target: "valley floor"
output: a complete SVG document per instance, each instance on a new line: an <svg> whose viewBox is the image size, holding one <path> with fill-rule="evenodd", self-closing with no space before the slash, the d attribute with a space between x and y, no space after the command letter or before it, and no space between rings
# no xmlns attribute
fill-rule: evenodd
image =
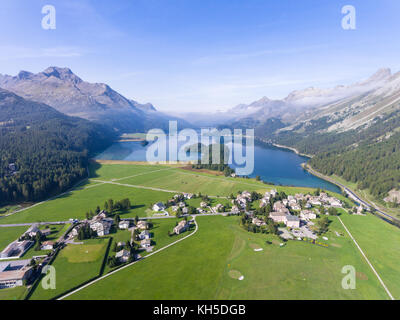
<svg viewBox="0 0 400 320"><path fill-rule="evenodd" d="M328 247L323 247L302 241L291 240L281 247L282 240L278 236L247 232L240 227L238 217L208 216L197 215L198 231L189 237L70 295L69 299L389 299L389 296L336 216L330 218L332 222L326 235ZM313 192L313 189L269 186L251 179L229 178L202 172L194 172L164 165L94 164L90 167L91 177L88 181L66 194L28 209L0 219L0 224L8 224L47 221L64 221L70 218L84 219L87 211L103 205L107 199L129 198L133 205L131 209L120 213L121 218L138 216L152 218L149 206L159 201L167 201L177 192L203 193L213 197L214 201L226 201L229 194L244 190L264 192L273 188L284 191L288 194ZM400 299L400 280L397 275L400 270L400 249L396 245L400 240L400 230L372 215L360 216L342 213L340 217L354 237L394 297ZM95 277L106 274L112 269L103 266L107 252L107 241L124 241L130 235L119 231L102 239L84 240L85 251L67 247L60 251L53 264L57 270L57 290L44 290L39 284L33 292L31 299L50 299L61 296ZM167 232L173 228L178 220L174 217L159 219L153 217L156 251L180 238L166 236ZM347 265L355 266L357 274L356 290L342 289L342 268ZM17 288L14 292L7 290L0 293L6 299L23 295ZM7 227L7 231L13 238L20 232L21 227ZM343 201L349 200L339 195L335 195ZM6 241L0 238L0 243L5 245Z"/></svg>

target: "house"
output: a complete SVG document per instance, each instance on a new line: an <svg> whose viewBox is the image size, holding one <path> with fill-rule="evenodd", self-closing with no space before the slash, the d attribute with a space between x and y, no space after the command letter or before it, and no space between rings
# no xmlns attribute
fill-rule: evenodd
<svg viewBox="0 0 400 320"><path fill-rule="evenodd" d="M96 232L98 236L103 236L109 234L111 227L113 223L113 219L109 218L105 218L100 220L91 221L90 226L91 229Z"/></svg>
<svg viewBox="0 0 400 320"><path fill-rule="evenodd" d="M121 241L120 240L117 244L117 247L124 247L125 246L125 242Z"/></svg>
<svg viewBox="0 0 400 320"><path fill-rule="evenodd" d="M177 206L172 206L171 208L173 212L179 211L178 210L179 207Z"/></svg>
<svg viewBox="0 0 400 320"><path fill-rule="evenodd" d="M141 232L138 237L139 237L140 240L148 239L150 238L150 234L148 230L145 230Z"/></svg>
<svg viewBox="0 0 400 320"><path fill-rule="evenodd" d="M196 211L201 214L201 213L205 213L206 211L201 208L196 208Z"/></svg>
<svg viewBox="0 0 400 320"><path fill-rule="evenodd" d="M315 198L311 198L313 199L310 199L309 203L314 206L320 206L322 205L321 201Z"/></svg>
<svg viewBox="0 0 400 320"><path fill-rule="evenodd" d="M119 223L119 229L129 229L130 225L130 221L128 220L121 220Z"/></svg>
<svg viewBox="0 0 400 320"><path fill-rule="evenodd" d="M21 241L16 240L8 245L0 254L0 258L20 257L21 256L34 244L34 241L27 240Z"/></svg>
<svg viewBox="0 0 400 320"><path fill-rule="evenodd" d="M137 223L137 228L138 228L143 230L148 229L148 224L147 222L143 220L139 220Z"/></svg>
<svg viewBox="0 0 400 320"><path fill-rule="evenodd" d="M241 213L240 212L239 208L235 205L233 207L232 205L231 212L235 214Z"/></svg>
<svg viewBox="0 0 400 320"><path fill-rule="evenodd" d="M55 242L51 241L46 241L44 242L43 242L41 246L41 250L53 250L54 248L54 246Z"/></svg>
<svg viewBox="0 0 400 320"><path fill-rule="evenodd" d="M305 219L305 220L316 219L317 216L316 215L313 211L309 210L302 210L300 213L300 218Z"/></svg>
<svg viewBox="0 0 400 320"><path fill-rule="evenodd" d="M213 206L213 210L216 212L222 212L224 208L225 207L221 204L219 202L214 208Z"/></svg>
<svg viewBox="0 0 400 320"><path fill-rule="evenodd" d="M117 252L115 257L116 257L119 262L124 263L128 261L130 257L130 251L126 250L127 249L123 249Z"/></svg>
<svg viewBox="0 0 400 320"><path fill-rule="evenodd" d="M175 228L174 227L174 232L175 234L179 234L187 230L189 226L189 224L186 220L182 220L182 222L181 220Z"/></svg>
<svg viewBox="0 0 400 320"><path fill-rule="evenodd" d="M183 202L179 202L178 205L180 208L183 208L187 205Z"/></svg>
<svg viewBox="0 0 400 320"><path fill-rule="evenodd" d="M289 211L285 205L280 201L274 203L273 208L275 212L289 213Z"/></svg>
<svg viewBox="0 0 400 320"><path fill-rule="evenodd" d="M28 280L31 276L34 270L29 266L30 258L25 260L17 260L4 262L0 262L0 289L5 288L10 288L23 285L25 280Z"/></svg>
<svg viewBox="0 0 400 320"><path fill-rule="evenodd" d="M154 204L152 208L154 212L155 211L161 211L165 210L166 207L165 206L162 202L157 202L159 203Z"/></svg>
<svg viewBox="0 0 400 320"><path fill-rule="evenodd" d="M83 225L78 225L72 229L70 233L70 237L74 237L78 236L79 232L79 230L82 226Z"/></svg>
<svg viewBox="0 0 400 320"><path fill-rule="evenodd" d="M27 234L31 237L35 237L37 233L40 233L39 226L38 224L34 224L24 233Z"/></svg>
<svg viewBox="0 0 400 320"><path fill-rule="evenodd" d="M284 221L287 227L294 228L299 228L300 226L300 219L296 216L292 215L288 215L285 217L285 221Z"/></svg>
<svg viewBox="0 0 400 320"><path fill-rule="evenodd" d="M207 203L203 201L200 203L200 207L203 208L207 207Z"/></svg>
<svg viewBox="0 0 400 320"><path fill-rule="evenodd" d="M247 191L243 191L241 194L242 197L247 199L251 201L251 193Z"/></svg>
<svg viewBox="0 0 400 320"><path fill-rule="evenodd" d="M266 223L262 220L258 218L256 218L256 217L252 219L252 223L258 226L266 225Z"/></svg>
<svg viewBox="0 0 400 320"><path fill-rule="evenodd" d="M330 201L330 206L333 207L341 208L342 206L342 204L340 200L333 198L331 198Z"/></svg>
<svg viewBox="0 0 400 320"><path fill-rule="evenodd" d="M184 207L182 210L183 215L184 214L188 214L189 210L189 208L188 207Z"/></svg>
<svg viewBox="0 0 400 320"><path fill-rule="evenodd" d="M183 194L185 199L189 199L193 198L193 194L189 193L185 193Z"/></svg>
<svg viewBox="0 0 400 320"><path fill-rule="evenodd" d="M285 222L285 219L287 215L285 212L271 212L270 211L269 216L274 222L282 223L280 222Z"/></svg>
<svg viewBox="0 0 400 320"><path fill-rule="evenodd" d="M290 206L291 208L292 209L297 211L302 209L301 208L298 204L295 204Z"/></svg>
<svg viewBox="0 0 400 320"><path fill-rule="evenodd" d="M47 229L40 230L41 234L45 236L49 236L51 233L51 229L49 228L45 228Z"/></svg>
<svg viewBox="0 0 400 320"><path fill-rule="evenodd" d="M151 245L151 240L149 239L145 239L140 242L142 248L149 248Z"/></svg>

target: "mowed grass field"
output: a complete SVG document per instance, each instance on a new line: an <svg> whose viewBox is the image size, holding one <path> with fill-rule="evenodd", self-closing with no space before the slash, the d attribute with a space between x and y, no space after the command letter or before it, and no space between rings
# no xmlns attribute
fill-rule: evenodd
<svg viewBox="0 0 400 320"><path fill-rule="evenodd" d="M370 214L365 215L367 216L342 215L341 219L360 246L396 300L400 298L400 238L400 229Z"/></svg>
<svg viewBox="0 0 400 320"><path fill-rule="evenodd" d="M29 299L33 300L48 300L53 298L64 292L73 288L94 277L99 275L101 267L106 251L107 246L109 239L95 239L85 240L83 245L73 244L68 244L67 247L61 250L52 265L55 267L56 273L56 289L43 289L43 288L40 282Z"/></svg>
<svg viewBox="0 0 400 320"><path fill-rule="evenodd" d="M215 217L198 216L196 219L199 225L199 231L191 237L147 259L120 271L72 295L67 299L387 299L388 297L369 267L345 232L337 218L333 217L328 235L330 246L326 248L299 241L290 241L283 247L279 246L280 240L274 236L250 233L240 228L237 217ZM353 265L357 272L356 290L346 290L341 287L343 275L341 271L344 265ZM337 237L334 230L345 235ZM273 244L267 244L265 240L270 240ZM238 280L238 276L244 276L243 280ZM262 251L253 251L261 247Z"/></svg>
<svg viewBox="0 0 400 320"><path fill-rule="evenodd" d="M23 300L27 292L27 288L24 286L18 286L20 287L8 288L4 289L0 289L0 301L5 300Z"/></svg>
<svg viewBox="0 0 400 320"><path fill-rule="evenodd" d="M266 185L253 179L235 178L228 178L201 172L195 172L178 168L176 166L158 165L112 164L101 165L93 162L90 167L91 178L80 186L60 196L4 218L0 218L0 224L7 224L33 222L67 221L71 218L84 219L87 211L95 209L97 205L102 206L107 199L120 200L124 198L130 198L133 208L121 214L121 218L138 216L140 217L147 216L146 210L150 205L160 201L165 202L174 195L175 191L182 192L196 193L200 192L211 196L228 196L232 193L245 190L264 192L273 188L284 191L290 194L312 192L311 188L302 188L275 186Z"/></svg>
<svg viewBox="0 0 400 320"><path fill-rule="evenodd" d="M28 226L19 226L17 227L1 227L0 230L0 251L4 250L7 246L10 243L22 236L25 231L30 227Z"/></svg>

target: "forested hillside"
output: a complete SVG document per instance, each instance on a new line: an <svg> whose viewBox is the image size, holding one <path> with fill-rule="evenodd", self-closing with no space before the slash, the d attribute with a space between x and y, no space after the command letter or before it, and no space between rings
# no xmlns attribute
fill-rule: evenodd
<svg viewBox="0 0 400 320"><path fill-rule="evenodd" d="M270 132L257 130L259 138L295 148L300 152L314 156L309 162L314 169L326 175L336 174L348 181L357 183L359 189L369 189L370 193L380 199L384 198L391 189L400 187L400 134L398 130L400 126L400 110L377 117L372 123L359 128L342 132L328 132L321 130L328 126L325 118L310 121L306 126L295 126L291 130Z"/></svg>
<svg viewBox="0 0 400 320"><path fill-rule="evenodd" d="M398 188L400 181L400 134L397 134L384 141L370 144L365 144L353 149L339 153L334 151L318 154L310 160L311 166L326 175L335 174L344 178L345 180L357 183L359 189L369 189L370 193L376 197L380 198L384 198L391 189Z"/></svg>
<svg viewBox="0 0 400 320"><path fill-rule="evenodd" d="M65 190L87 175L86 169L89 155L108 146L114 138L114 133L103 126L94 124L82 119L67 116L46 105L26 100L6 90L0 89L0 147L1 151L0 164L0 204L18 201L37 201Z"/></svg>

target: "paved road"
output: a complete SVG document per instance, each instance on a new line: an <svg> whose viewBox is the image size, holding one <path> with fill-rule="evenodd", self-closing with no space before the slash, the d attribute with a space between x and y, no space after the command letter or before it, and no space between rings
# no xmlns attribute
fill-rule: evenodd
<svg viewBox="0 0 400 320"><path fill-rule="evenodd" d="M332 183L337 185L343 189L347 194L351 195L354 199L355 200L366 207L369 208L373 207L376 211L385 216L393 220L398 221L399 221L399 219L393 216L392 216L381 210L375 205L372 205L361 199L351 190L347 187L340 183L328 178L329 177L323 177L323 179L327 180ZM306 166L306 168L309 172L318 177L322 178L320 174L308 166Z"/></svg>
<svg viewBox="0 0 400 320"><path fill-rule="evenodd" d="M11 224L0 224L0 227L11 227L26 226L30 226L35 224L44 225L54 225L65 224L72 223L69 221L58 221L54 222L54 221L52 222L37 222L29 223Z"/></svg>

